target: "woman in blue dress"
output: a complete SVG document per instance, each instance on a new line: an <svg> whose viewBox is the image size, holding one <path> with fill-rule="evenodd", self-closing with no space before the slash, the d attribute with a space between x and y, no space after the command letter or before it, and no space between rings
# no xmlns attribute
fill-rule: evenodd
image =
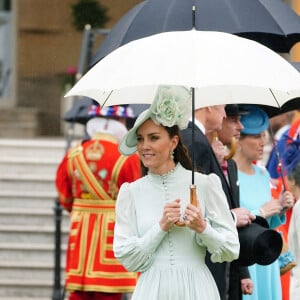
<svg viewBox="0 0 300 300"><path fill-rule="evenodd" d="M191 113L191 96L189 90L182 87L168 87L164 86L159 89L155 99L149 110L144 111L137 119L134 126L123 139L119 148L123 154L129 155L137 151L146 172L145 176L132 183L124 183L119 192L116 205L116 221L113 247L115 255L128 270L140 272L140 276L131 300L215 300L220 299L217 287L211 274L205 263L205 255L207 250L213 262L231 261L237 258L239 253L239 244L237 232L219 179L215 174L207 175L196 173L194 181L196 187L198 202L190 204L190 188L192 176L190 159L180 137L180 130L187 126ZM181 222L182 226L175 226L176 222Z"/></svg>
<svg viewBox="0 0 300 300"><path fill-rule="evenodd" d="M269 125L269 119L265 112L256 106L244 106L250 113L241 117L241 122L244 128L241 133L239 143L239 147L234 158L238 167L238 176L240 192L240 206L246 208L256 215L266 218L271 229L274 229L281 224L285 222L285 216L283 208L291 206L290 199L292 195L289 191L282 194L280 201L276 199L272 199L271 194L270 177L268 172L265 168L252 163L263 158L264 151L264 147L266 143L266 130ZM264 299L277 300L281 300L281 295L280 268L277 260L271 264L264 266L257 264L249 266L249 270L251 278L254 284L253 295L243 295L243 300L260 300Z"/></svg>

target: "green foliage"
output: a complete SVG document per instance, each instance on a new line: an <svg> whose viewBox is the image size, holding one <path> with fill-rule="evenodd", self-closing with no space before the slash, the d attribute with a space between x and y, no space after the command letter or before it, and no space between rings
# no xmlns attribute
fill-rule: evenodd
<svg viewBox="0 0 300 300"><path fill-rule="evenodd" d="M79 31L83 30L86 24L90 24L94 28L101 28L106 24L109 19L109 17L107 13L108 9L104 6L97 0L78 0L75 4L71 5L72 10L73 22L74 27Z"/></svg>

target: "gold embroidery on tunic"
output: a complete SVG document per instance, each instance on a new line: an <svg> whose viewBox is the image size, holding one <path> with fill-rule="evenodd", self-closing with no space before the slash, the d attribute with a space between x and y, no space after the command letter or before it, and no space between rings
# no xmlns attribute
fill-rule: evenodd
<svg viewBox="0 0 300 300"><path fill-rule="evenodd" d="M94 173L96 172L98 167L96 162L92 162L88 163L88 165L91 171Z"/></svg>
<svg viewBox="0 0 300 300"><path fill-rule="evenodd" d="M101 143L97 140L96 141L86 148L85 152L87 160L100 160L104 153L104 148Z"/></svg>
<svg viewBox="0 0 300 300"><path fill-rule="evenodd" d="M108 193L111 195L112 199L116 199L118 191L117 183L115 181L111 180L108 183Z"/></svg>

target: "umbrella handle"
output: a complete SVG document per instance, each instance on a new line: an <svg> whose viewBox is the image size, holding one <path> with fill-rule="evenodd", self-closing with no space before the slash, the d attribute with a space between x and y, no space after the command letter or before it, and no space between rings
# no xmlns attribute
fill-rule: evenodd
<svg viewBox="0 0 300 300"><path fill-rule="evenodd" d="M191 185L190 188L190 203L195 206L197 206L197 200L196 185ZM178 221L174 224L179 227L184 227L186 226L184 222Z"/></svg>
<svg viewBox="0 0 300 300"><path fill-rule="evenodd" d="M224 156L224 159L227 160L231 159L234 155L236 151L237 147L236 140L233 136L231 139L231 141L230 148L228 149L230 149L227 155Z"/></svg>
<svg viewBox="0 0 300 300"><path fill-rule="evenodd" d="M228 148L229 150L228 155L227 153L224 157L224 160L228 160L232 158L234 155L236 151L237 147L236 139L233 136L231 139L230 147ZM217 141L219 140L217 132L214 132L213 135L213 140Z"/></svg>
<svg viewBox="0 0 300 300"><path fill-rule="evenodd" d="M190 188L190 203L195 206L197 206L197 196L196 189L196 185L191 185Z"/></svg>

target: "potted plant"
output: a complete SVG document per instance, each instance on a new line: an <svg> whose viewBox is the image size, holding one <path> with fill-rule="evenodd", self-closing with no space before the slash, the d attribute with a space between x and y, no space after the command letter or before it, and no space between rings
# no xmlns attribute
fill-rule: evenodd
<svg viewBox="0 0 300 300"><path fill-rule="evenodd" d="M90 24L92 27L101 28L106 24L109 19L109 17L107 13L108 9L97 0L78 0L77 2L71 5L72 10L73 24L76 30L80 31L83 30L86 24Z"/></svg>

